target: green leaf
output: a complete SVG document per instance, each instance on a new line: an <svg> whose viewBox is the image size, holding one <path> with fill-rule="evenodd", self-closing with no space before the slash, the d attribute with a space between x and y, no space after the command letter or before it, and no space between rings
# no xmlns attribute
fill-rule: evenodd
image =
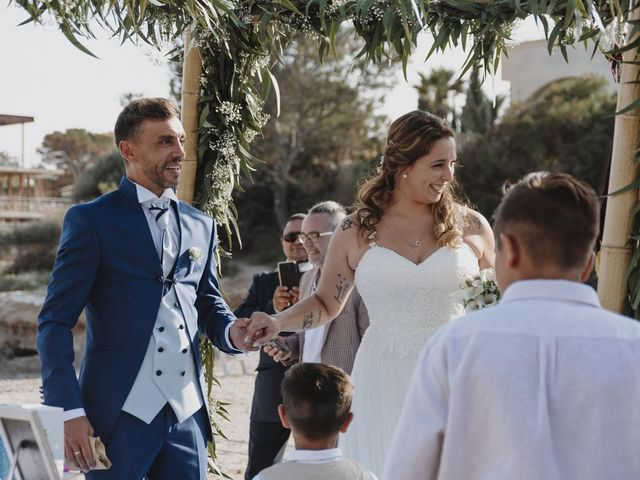
<svg viewBox="0 0 640 480"><path fill-rule="evenodd" d="M99 58L78 41L68 24L65 22L61 24L60 23L59 27L67 39L77 48L84 53L89 55L97 59Z"/></svg>
<svg viewBox="0 0 640 480"><path fill-rule="evenodd" d="M640 108L640 98L638 98L630 104L620 110L616 112L615 111L615 115L619 115L624 114L635 109Z"/></svg>
<svg viewBox="0 0 640 480"><path fill-rule="evenodd" d="M640 177L634 180L629 184L622 188L606 195L608 197L609 197L620 194L630 191L638 189L640 185Z"/></svg>
<svg viewBox="0 0 640 480"><path fill-rule="evenodd" d="M272 74L270 70L267 70L268 73L272 83L276 97L276 117L279 117L280 113L280 92L279 85L275 76Z"/></svg>

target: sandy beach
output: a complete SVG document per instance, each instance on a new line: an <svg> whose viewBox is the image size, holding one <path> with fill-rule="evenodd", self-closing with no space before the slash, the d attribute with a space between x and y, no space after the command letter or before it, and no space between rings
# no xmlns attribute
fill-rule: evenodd
<svg viewBox="0 0 640 480"><path fill-rule="evenodd" d="M229 413L230 422L220 419L222 429L227 438L217 437L216 441L218 458L218 463L222 470L234 480L242 479L247 459L247 445L249 433L249 416L254 385L255 374L252 370L257 360L256 354L252 354L242 359L226 359L219 361L216 370L222 388L213 387L215 397L230 404L227 408ZM26 374L20 378L4 379L0 380L0 403L24 404L40 402L38 388L41 383L38 374ZM228 374L224 373L223 364L228 370ZM243 373L243 366L245 371L250 373ZM78 476L73 479L83 477Z"/></svg>

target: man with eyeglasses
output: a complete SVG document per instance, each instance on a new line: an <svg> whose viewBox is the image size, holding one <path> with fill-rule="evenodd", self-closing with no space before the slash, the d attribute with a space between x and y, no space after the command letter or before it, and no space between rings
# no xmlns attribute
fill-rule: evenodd
<svg viewBox="0 0 640 480"><path fill-rule="evenodd" d="M250 418L250 434L248 456L248 462L245 473L245 479L250 480L262 470L274 464L281 456L289 436L290 431L281 425L276 407L283 401L280 392L280 384L287 367L273 359L264 352L260 352ZM260 311L275 314L273 299L275 290L278 286L278 277L277 270L255 274L246 298L235 311L236 315L248 318L255 311ZM298 238L306 213L297 213L290 216L285 223L280 241L286 260L302 263L307 261L307 253ZM291 304L298 301L298 290L296 286L292 291L288 301Z"/></svg>
<svg viewBox="0 0 640 480"><path fill-rule="evenodd" d="M327 363L338 367L351 374L356 353L363 335L369 324L369 318L365 305L356 289L354 288L343 310L332 322L320 327L299 332L286 338L279 338L285 342L292 352L286 353L265 345L264 350L276 360L289 364L299 362ZM303 222L299 239L303 244L313 269L303 275L300 284L300 298L304 299L313 293L320 279L321 271L328 249L330 239L336 227L341 224L346 215L345 207L333 201L324 201L312 207Z"/></svg>

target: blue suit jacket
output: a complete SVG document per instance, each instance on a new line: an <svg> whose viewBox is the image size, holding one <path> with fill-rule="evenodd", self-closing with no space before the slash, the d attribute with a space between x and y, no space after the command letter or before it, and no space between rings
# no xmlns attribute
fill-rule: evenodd
<svg viewBox="0 0 640 480"><path fill-rule="evenodd" d="M40 355L45 404L62 407L67 410L83 407L97 435L108 438L140 368L155 324L165 282L160 261L142 207L138 202L135 185L125 178L118 189L89 203L72 207L65 216L59 249L51 277L46 299L38 320L37 346ZM233 348L225 341L225 329L235 318L219 293L216 272L216 227L212 218L179 201L180 247L174 273L176 295L184 315L198 372L202 371L197 331L201 332L223 351L233 353ZM85 353L78 382L72 363L73 355L71 330L85 306L87 322ZM201 250L200 260L188 253L193 247Z"/></svg>

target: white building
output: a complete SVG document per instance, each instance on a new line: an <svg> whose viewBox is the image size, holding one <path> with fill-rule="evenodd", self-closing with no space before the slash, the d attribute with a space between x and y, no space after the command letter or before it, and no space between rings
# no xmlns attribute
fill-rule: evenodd
<svg viewBox="0 0 640 480"><path fill-rule="evenodd" d="M590 74L601 76L606 79L612 92L617 92L617 86L613 78L610 64L598 50L592 59L593 44L591 42L586 50L582 44L567 48L568 64L558 48L554 48L551 56L548 52L546 39L523 42L509 49L507 57L503 56L501 64L502 70L502 80L510 83L510 103L524 101L542 88L558 80Z"/></svg>

